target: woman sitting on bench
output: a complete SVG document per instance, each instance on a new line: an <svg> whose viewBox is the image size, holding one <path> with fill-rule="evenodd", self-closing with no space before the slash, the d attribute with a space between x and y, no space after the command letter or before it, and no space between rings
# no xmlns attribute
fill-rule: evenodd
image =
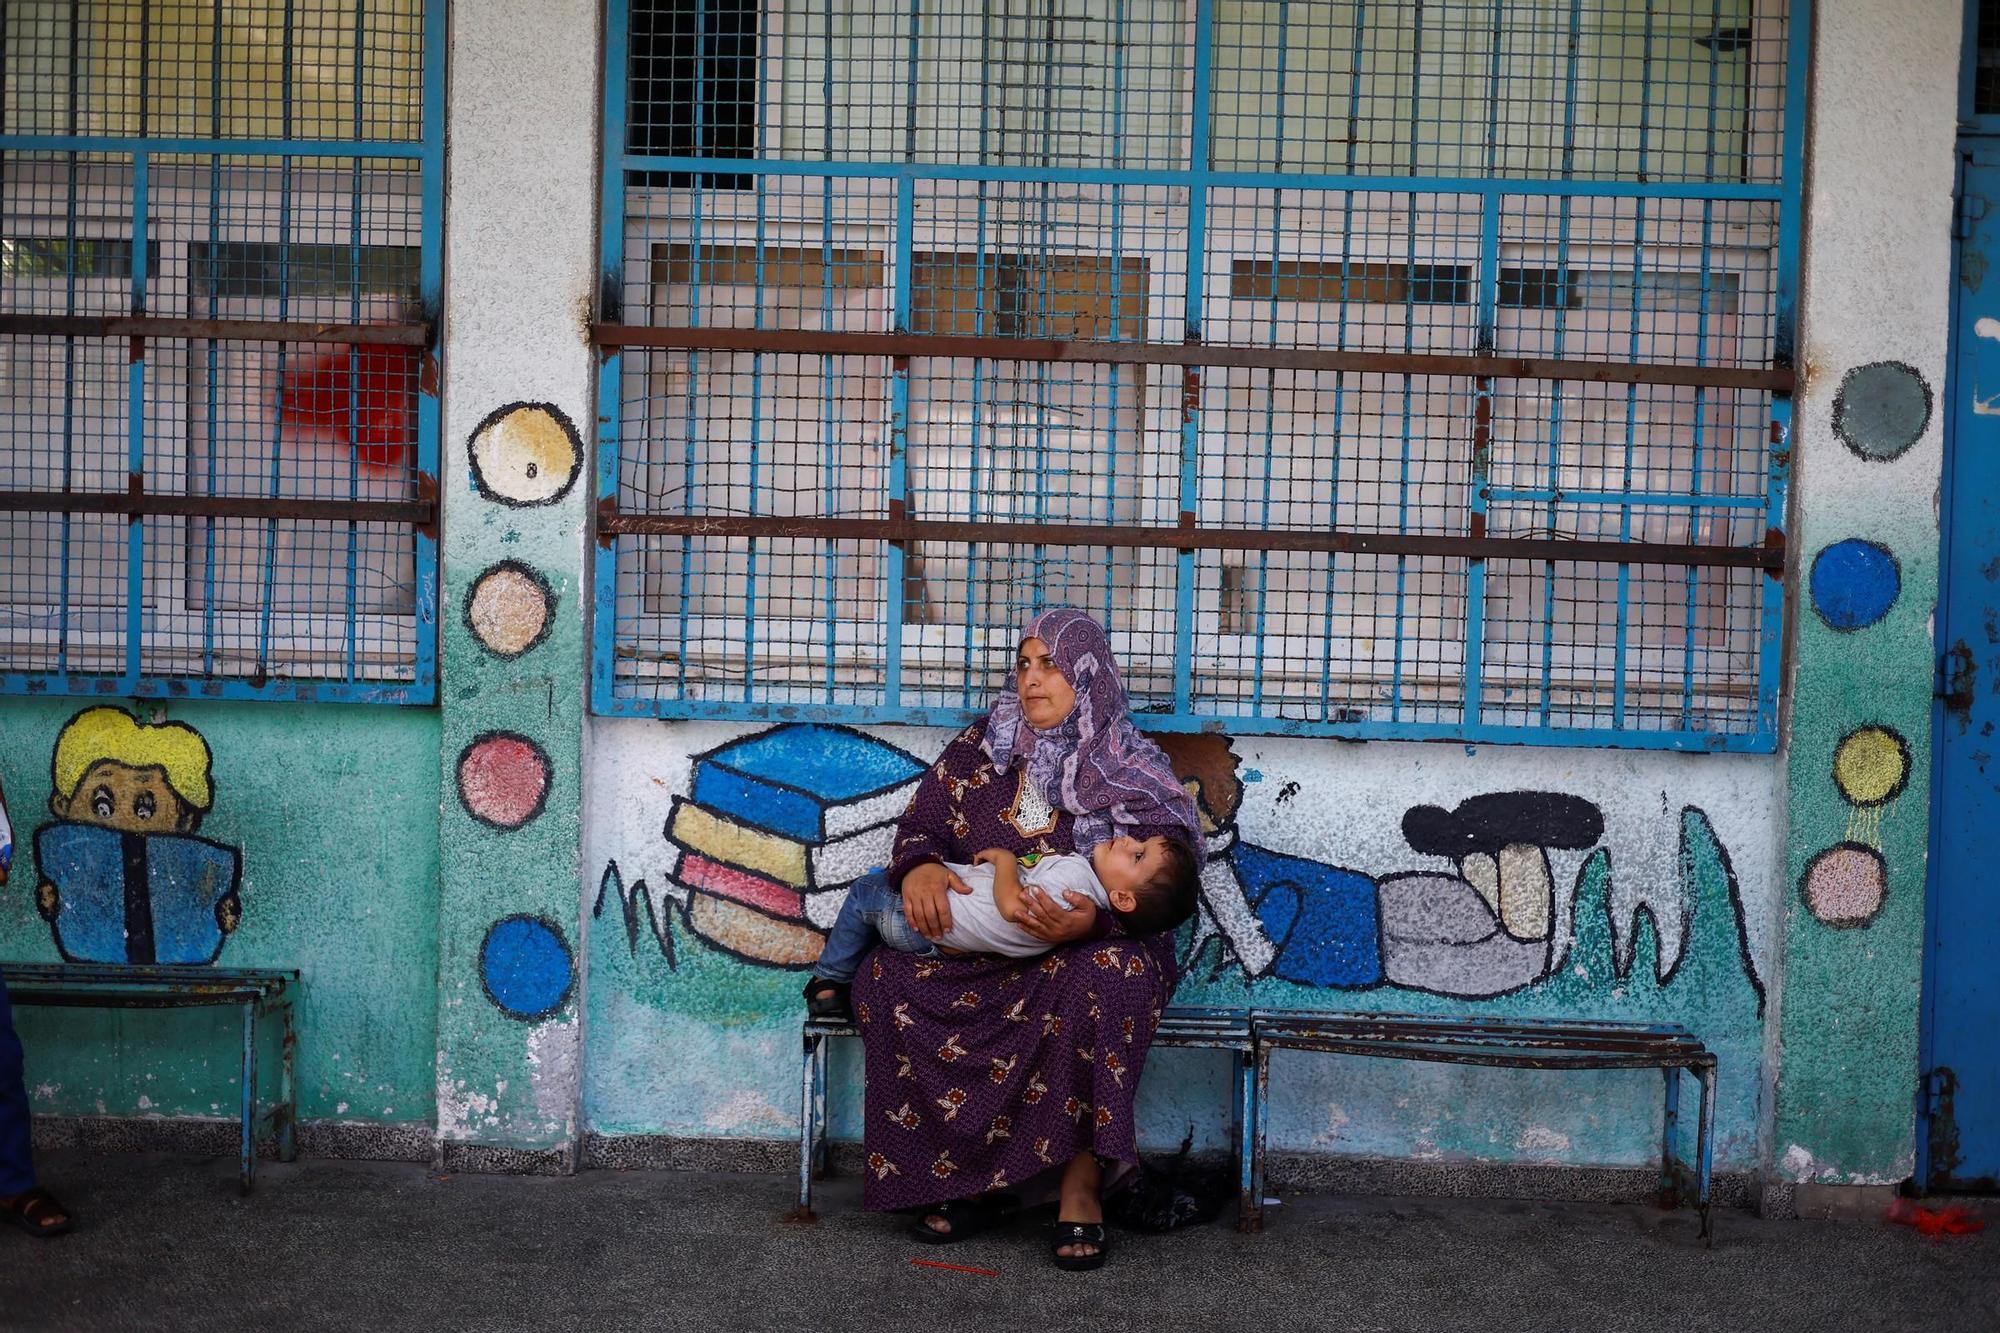
<svg viewBox="0 0 2000 1333"><path fill-rule="evenodd" d="M1058 1198L1053 1260L1064 1269L1098 1268L1107 1254L1100 1191L1138 1163L1132 1109L1148 1046L1177 979L1171 935L1128 938L1078 893L1061 903L1033 887L1022 893L1023 929L1055 948L1043 958L925 957L878 947L862 964L851 995L867 1057L865 1199L874 1210L921 1209L913 1234L933 1244L960 1241L994 1224L1016 1203L1012 1190ZM950 928L954 896L970 890L944 863L967 863L983 850L1084 854L1114 836L1175 838L1202 864L1203 847L1197 810L1158 747L1135 731L1105 630L1080 611L1052 609L1030 622L1019 648L1015 686L998 697L988 717L960 733L925 776L898 828L887 884L900 891L908 923L933 941Z"/></svg>

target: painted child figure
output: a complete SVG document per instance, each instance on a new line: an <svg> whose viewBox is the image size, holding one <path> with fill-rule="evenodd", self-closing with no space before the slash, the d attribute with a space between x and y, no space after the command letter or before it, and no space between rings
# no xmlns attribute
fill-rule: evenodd
<svg viewBox="0 0 2000 1333"><path fill-rule="evenodd" d="M983 953L1019 958L1040 955L1052 947L1020 927L1022 886L1033 885L1074 912L1087 902L1111 913L1126 932L1136 937L1174 929L1193 915L1199 888L1198 866L1183 843L1161 835L1142 840L1121 834L1096 844L1088 855L1046 854L1018 857L1002 848L982 851L971 865L946 863L946 868L970 888L970 894L953 897L951 927L935 940L924 937L905 918L901 896L881 874L865 875L850 888L805 991L809 1011L816 1017L845 1017L850 1013L849 988L864 955L878 942L892 949L920 956Z"/></svg>
<svg viewBox="0 0 2000 1333"><path fill-rule="evenodd" d="M56 820L36 831L37 904L66 962L196 964L211 964L241 919L237 850L194 835L213 802L212 759L207 744L193 728L178 722L143 723L116 707L96 707L76 715L59 733L52 762L50 812Z"/></svg>

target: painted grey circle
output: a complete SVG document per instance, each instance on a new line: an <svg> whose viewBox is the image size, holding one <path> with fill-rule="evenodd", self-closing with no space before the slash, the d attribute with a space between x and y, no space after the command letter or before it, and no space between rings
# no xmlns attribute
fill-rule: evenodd
<svg viewBox="0 0 2000 1333"><path fill-rule="evenodd" d="M1898 458L1922 437L1931 417L1933 405L1930 388L1916 369L1899 362L1877 362L1855 368L1844 377L1834 404L1834 428L1844 443L1861 458L1882 461Z"/></svg>

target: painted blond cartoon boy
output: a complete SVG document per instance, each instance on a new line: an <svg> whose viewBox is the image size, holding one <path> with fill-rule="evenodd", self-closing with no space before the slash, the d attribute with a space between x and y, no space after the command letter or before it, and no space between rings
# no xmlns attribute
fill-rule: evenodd
<svg viewBox="0 0 2000 1333"><path fill-rule="evenodd" d="M236 850L192 836L213 804L212 759L205 740L191 727L179 722L142 723L118 707L97 707L75 715L59 734L52 758L51 813L58 822L37 830L38 909L54 928L64 957L87 961L210 962L241 919Z"/></svg>

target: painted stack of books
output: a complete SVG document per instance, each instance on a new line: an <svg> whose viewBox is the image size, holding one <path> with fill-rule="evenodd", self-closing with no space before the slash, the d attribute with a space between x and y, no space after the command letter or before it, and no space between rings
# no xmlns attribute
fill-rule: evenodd
<svg viewBox="0 0 2000 1333"><path fill-rule="evenodd" d="M736 956L766 965L805 968L814 962L849 883L889 860L895 827L925 767L921 760L850 728L796 723L735 741L694 759L691 792L675 799L664 833L676 857L671 877L687 890L687 923L703 941Z"/></svg>

